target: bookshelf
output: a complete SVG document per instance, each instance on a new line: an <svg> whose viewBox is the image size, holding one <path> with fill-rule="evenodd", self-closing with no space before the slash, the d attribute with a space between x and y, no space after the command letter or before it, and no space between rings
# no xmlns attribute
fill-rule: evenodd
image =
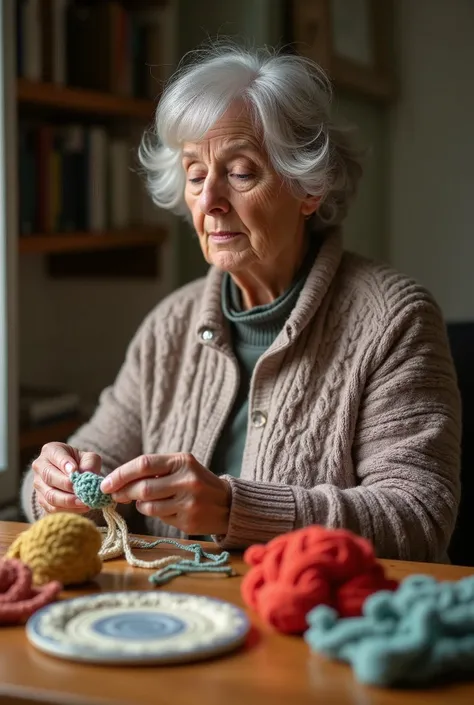
<svg viewBox="0 0 474 705"><path fill-rule="evenodd" d="M143 202L149 198L137 173L137 134L151 124L161 85L172 70L174 63L170 51L173 17L169 0L136 1L110 0L92 3L81 0L15 0L16 68L16 97L18 124L19 218L19 255L64 253L69 258L79 253L130 248L131 259L142 246L150 255L153 245L157 255L166 238L164 229L148 222L150 210ZM95 275L114 276L114 259L97 261L82 257L81 262L64 268L65 276L71 271L86 278L93 269ZM140 276L140 267L137 263L130 276ZM135 262L146 258L140 254Z"/></svg>
<svg viewBox="0 0 474 705"><path fill-rule="evenodd" d="M69 87L46 82L38 82L19 77L17 81L17 100L21 107L34 106L52 110L73 112L81 114L96 115L103 117L110 116L115 119L126 118L135 118L149 122L152 118L155 105L153 100L140 99L124 96L118 96L111 93Z"/></svg>
<svg viewBox="0 0 474 705"><path fill-rule="evenodd" d="M151 125L162 85L175 66L174 39L176 33L174 0L103 0L81 4L81 0L6 0L10 6L8 32L16 39L12 49L11 96L14 100L16 116L17 225L19 268L19 288L30 292L25 276L37 266L35 258L44 258L46 266L42 270L44 278L80 278L80 283L71 281L66 289L77 297L81 287L95 280L156 279L162 264L161 250L169 238L169 220L157 214L138 175L136 153L140 136L145 128ZM85 419L80 415L26 427L20 423L18 429L18 449L22 468L47 441L65 441ZM38 384L42 374L30 375Z"/></svg>
<svg viewBox="0 0 474 705"><path fill-rule="evenodd" d="M113 231L89 232L79 232L63 234L36 234L19 237L19 249L21 254L55 253L76 252L146 246L154 245L158 246L165 241L167 234L166 230L160 227L145 227Z"/></svg>

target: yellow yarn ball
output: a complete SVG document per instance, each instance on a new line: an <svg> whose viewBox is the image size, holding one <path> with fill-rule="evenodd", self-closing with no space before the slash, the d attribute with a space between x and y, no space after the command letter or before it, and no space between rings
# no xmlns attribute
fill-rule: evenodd
<svg viewBox="0 0 474 705"><path fill-rule="evenodd" d="M80 584L93 578L101 571L102 561L98 555L102 542L102 536L95 524L88 518L71 513L55 513L43 517L16 538L5 555L9 558L18 558L32 569L34 583L40 585L56 579L64 585Z"/></svg>

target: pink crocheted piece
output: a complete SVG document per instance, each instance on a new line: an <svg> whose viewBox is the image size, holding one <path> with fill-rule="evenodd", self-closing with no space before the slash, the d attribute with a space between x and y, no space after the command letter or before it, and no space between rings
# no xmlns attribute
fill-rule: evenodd
<svg viewBox="0 0 474 705"><path fill-rule="evenodd" d="M0 624L15 624L24 622L39 608L55 600L57 596L63 587L59 581L52 581L39 588L33 587L32 573L29 567L17 559L0 559Z"/></svg>

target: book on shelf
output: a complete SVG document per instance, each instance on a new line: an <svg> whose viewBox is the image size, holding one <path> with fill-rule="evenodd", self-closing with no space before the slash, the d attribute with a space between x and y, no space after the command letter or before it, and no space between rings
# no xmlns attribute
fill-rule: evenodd
<svg viewBox="0 0 474 705"><path fill-rule="evenodd" d="M153 99L161 92L161 85L170 75L174 67L174 10L172 2L142 11L138 1L132 9L114 0L17 0L17 75L35 81L43 81L145 99Z"/></svg>
<svg viewBox="0 0 474 705"><path fill-rule="evenodd" d="M143 182L136 169L136 158L137 145L130 139L109 133L104 126L75 124L63 125L21 123L19 130L19 230L22 235L37 233L46 234L89 231L94 232L131 227L145 224L147 220L143 216L145 199L149 199Z"/></svg>
<svg viewBox="0 0 474 705"><path fill-rule="evenodd" d="M77 393L49 387L34 386L28 385L20 385L19 399L20 417L20 426L23 428L29 428L42 425L67 418L79 416L80 412L81 399Z"/></svg>

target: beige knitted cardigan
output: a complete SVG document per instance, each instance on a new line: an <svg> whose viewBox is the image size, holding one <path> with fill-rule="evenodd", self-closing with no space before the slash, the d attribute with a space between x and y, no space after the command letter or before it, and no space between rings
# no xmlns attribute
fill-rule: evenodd
<svg viewBox="0 0 474 705"><path fill-rule="evenodd" d="M224 548L239 548L312 523L348 528L372 540L380 557L420 560L443 560L455 522L460 496L460 399L442 315L431 296L418 284L388 268L343 251L340 231L331 232L326 238L295 307L276 340L257 363L250 387L248 430L240 479L226 476L233 491L228 535L214 538ZM75 447L101 454L105 473L143 453L190 452L207 467L238 388L238 367L220 305L222 273L212 267L207 276L171 294L148 315L129 346L125 361L113 385L104 391L93 417L68 441ZM31 521L38 515L30 470L23 483L23 509ZM148 531L154 535L186 536L156 519L146 519Z"/></svg>

